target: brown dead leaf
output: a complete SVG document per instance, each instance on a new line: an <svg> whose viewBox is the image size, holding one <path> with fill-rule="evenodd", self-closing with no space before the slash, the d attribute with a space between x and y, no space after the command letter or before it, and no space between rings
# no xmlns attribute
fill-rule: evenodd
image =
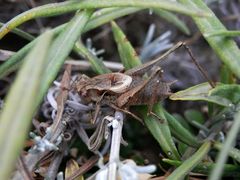
<svg viewBox="0 0 240 180"><path fill-rule="evenodd" d="M77 162L75 160L71 159L67 162L67 163L65 171L65 179L66 179L72 176L74 173L75 172L78 170L79 170L79 166ZM80 176L75 179L76 180L82 180L84 179L83 176Z"/></svg>

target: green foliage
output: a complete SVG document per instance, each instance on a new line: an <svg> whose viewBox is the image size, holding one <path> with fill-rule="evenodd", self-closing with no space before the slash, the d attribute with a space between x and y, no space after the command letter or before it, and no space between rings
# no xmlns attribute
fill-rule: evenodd
<svg viewBox="0 0 240 180"><path fill-rule="evenodd" d="M215 163L207 162L200 162L192 171L195 173L199 173L207 175L209 175L212 170L216 165ZM228 164L224 164L223 175L224 176L231 176L238 177L239 179L240 175L239 170L240 170L240 166L236 165ZM167 163L176 167L178 167L183 164L183 162L174 160L167 159L163 159L163 161Z"/></svg>
<svg viewBox="0 0 240 180"><path fill-rule="evenodd" d="M85 11L80 11L76 13L76 14L68 24L66 28L59 34L57 38L55 38L49 49L49 52L47 58L47 63L45 71L44 70L43 82L38 95L38 99L36 99L40 102L44 96L50 86L56 77L65 60L71 51L76 41L80 38L82 30L86 24L92 13L92 10L83 10Z"/></svg>
<svg viewBox="0 0 240 180"><path fill-rule="evenodd" d="M222 84L220 85L215 88L210 92L211 96L219 96L223 98L225 98L229 100L234 104L238 104L240 100L240 86L236 84Z"/></svg>
<svg viewBox="0 0 240 180"><path fill-rule="evenodd" d="M202 114L198 111L191 109L189 109L185 111L184 114L185 118L190 122L192 121L196 121L198 123L203 124L204 122L204 118Z"/></svg>
<svg viewBox="0 0 240 180"><path fill-rule="evenodd" d="M225 163L228 157L229 152L231 148L235 142L237 135L239 131L240 125L240 113L239 108L238 106L238 111L234 116L234 121L230 130L227 136L227 137L226 141L225 141L221 151L220 152L217 159L215 168L213 170L211 173L210 178L212 180L216 180L220 179L221 176L223 172L224 166ZM239 155L239 154L233 158L236 159Z"/></svg>
<svg viewBox="0 0 240 180"><path fill-rule="evenodd" d="M177 2L170 2L166 0L131 0L133 1L117 0L113 1L109 0L102 0L101 2L97 0L91 0L80 2L77 0L71 0L73 1L68 1L60 3L49 4L34 8L19 15L14 18L6 24L0 29L0 40L4 36L11 30L23 23L32 19L34 19L38 17L47 17L54 16L69 12L76 11L80 9L91 9L96 8L119 7L129 7L150 8L160 8L172 11L174 11L190 15L197 16L204 16L209 15L197 8L189 8Z"/></svg>
<svg viewBox="0 0 240 180"><path fill-rule="evenodd" d="M228 105L232 102L227 99L218 95L211 94L211 90L213 90L213 88L207 83L202 83L184 90L177 92L171 95L170 98L172 100L181 100L185 101L187 100L194 101L198 101L200 100L209 102L217 104L223 106L230 106Z"/></svg>
<svg viewBox="0 0 240 180"><path fill-rule="evenodd" d="M75 51L76 52L83 57L87 59L90 63L93 70L94 71L98 74L110 73L112 71L110 70L106 67L105 66L102 61L101 59L100 59L92 53L90 51L88 48L86 48L82 42L76 42L74 49Z"/></svg>
<svg viewBox="0 0 240 180"><path fill-rule="evenodd" d="M172 23L174 25L181 31L187 35L190 35L190 31L186 24L182 21L174 14L168 11L160 9L154 9L153 12L160 16L160 17L164 19L170 23Z"/></svg>
<svg viewBox="0 0 240 180"><path fill-rule="evenodd" d="M8 94L4 108L0 116L0 160L0 175L2 179L9 179L11 172L13 169L18 156L24 145L24 142L28 132L35 110L34 106L36 105L35 103L42 80L42 74L46 66L46 58L51 41L52 34L48 32L43 34L32 51L28 54L22 67L18 74L18 75Z"/></svg>
<svg viewBox="0 0 240 180"><path fill-rule="evenodd" d="M126 69L130 69L141 64L141 62L135 50L130 43L125 35L120 28L115 22L111 22L112 28L113 33L115 41L117 44L118 50L121 60L123 64Z"/></svg>
<svg viewBox="0 0 240 180"><path fill-rule="evenodd" d="M220 31L215 31L211 33L212 32L206 33L205 32L205 37L220 36L227 37L231 37L240 36L240 31L236 31L224 30L218 30Z"/></svg>
<svg viewBox="0 0 240 180"><path fill-rule="evenodd" d="M194 0L196 1L188 0L180 0L178 1L192 8L199 8L211 14L211 16L207 18L203 18L193 17L193 19L197 25L199 29L203 35L215 52L219 57L223 63L227 65L235 75L239 78L240 76L239 65L240 67L240 51L238 47L234 41L230 38L226 38L225 36L208 36L208 33L211 33L221 31L226 31L226 29L222 23L220 21L215 15L207 6L202 0Z"/></svg>
<svg viewBox="0 0 240 180"><path fill-rule="evenodd" d="M140 110L142 113L144 120L144 122L149 130L152 134L153 136L158 142L162 148L163 150L170 159L176 159L174 160L180 159L180 156L175 146L173 139L172 139L168 123L166 120L166 117L165 117L163 108L159 105L156 105L155 104L153 112L162 120L157 119L156 117L150 116L147 115L147 108L145 107L141 108Z"/></svg>
<svg viewBox="0 0 240 180"><path fill-rule="evenodd" d="M164 114L168 122L172 133L174 137L188 145L192 147L198 147L200 143L198 141L187 128L186 128L173 116L165 110L164 109Z"/></svg>
<svg viewBox="0 0 240 180"><path fill-rule="evenodd" d="M203 144L202 145L192 156L181 164L177 169L172 172L170 176L167 177L168 180L176 180L184 178L187 174L188 173L201 162L202 159L206 156L209 151L211 147L211 142L208 142L208 141Z"/></svg>
<svg viewBox="0 0 240 180"><path fill-rule="evenodd" d="M231 84L235 83L235 79L233 74L229 68L225 65L223 64L221 68L220 77L220 82L224 83L225 84Z"/></svg>
<svg viewBox="0 0 240 180"><path fill-rule="evenodd" d="M225 164L229 156L235 161L240 162L240 151L233 146L240 128L240 87L236 82L234 75L240 79L240 51L236 44L231 38L240 35L239 31L228 31L202 0L181 0L177 1L159 0L87 0L83 1L74 0L58 3L48 4L34 8L17 16L5 24L0 24L0 40L10 31L31 42L19 50L0 66L0 78L4 77L15 70L20 69L6 98L6 102L0 116L0 179L9 179L17 158L22 150L33 116L50 86L61 69L66 59L72 51L87 59L95 73L102 74L111 72L100 59L96 56L80 41L82 34L110 22L120 58L126 70L141 65L140 59L131 43L121 29L114 20L121 17L147 9L152 11L174 25L185 34L189 35L190 31L184 22L173 13L177 12L190 16L197 25L201 33L223 63L221 74L221 83L217 83L215 88L206 83L199 84L172 94L169 98L174 101L199 101L208 103L209 113L205 116L199 111L187 108L183 116L170 114L161 104L153 105L153 111L157 116L148 115L147 106L136 107L142 118L143 122L168 158L162 161L177 167L167 179L182 179L191 172L195 172L210 175L210 179L220 179L222 175L227 176L231 175L239 177L239 166L232 164ZM16 28L27 21L38 18L60 15L75 11L75 16L68 22L46 32L35 38L31 35ZM234 123L228 132L224 144L211 137L220 131L229 114ZM208 152L213 148L220 151L219 155L208 156ZM209 134L202 138L195 130L206 130ZM209 158L216 159L215 163L211 162ZM211 124L206 125L209 119Z"/></svg>

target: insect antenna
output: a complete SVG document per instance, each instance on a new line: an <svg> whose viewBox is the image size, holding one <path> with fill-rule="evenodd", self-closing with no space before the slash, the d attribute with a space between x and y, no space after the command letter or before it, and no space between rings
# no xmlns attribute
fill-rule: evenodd
<svg viewBox="0 0 240 180"><path fill-rule="evenodd" d="M163 62L161 61L164 61L167 56L179 48L183 46L187 51L191 58L191 59L203 76L209 83L214 89L215 85L213 81L211 80L207 74L207 73L199 63L198 63L191 50L186 44L185 42L181 42L181 41L179 42L166 52L162 55L156 59L153 60L148 63L145 63L142 67L142 69L146 71L146 67L150 67L154 65L161 65L159 64ZM131 71L130 69L129 73Z"/></svg>
<svg viewBox="0 0 240 180"><path fill-rule="evenodd" d="M182 46L186 49L188 53L191 58L191 59L196 66L203 76L208 82L211 86L213 89L215 86L215 84L207 74L207 73L199 63L198 63L191 50L186 44L186 43L183 42Z"/></svg>

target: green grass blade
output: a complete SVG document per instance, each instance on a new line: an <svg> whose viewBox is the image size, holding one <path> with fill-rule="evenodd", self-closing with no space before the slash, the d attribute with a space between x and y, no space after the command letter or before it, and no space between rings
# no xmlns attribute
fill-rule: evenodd
<svg viewBox="0 0 240 180"><path fill-rule="evenodd" d="M192 109L187 109L184 113L184 115L187 121L191 123L192 122L197 122L199 124L204 124L205 120L204 121L204 117L203 115L200 111Z"/></svg>
<svg viewBox="0 0 240 180"><path fill-rule="evenodd" d="M227 160L229 152L229 151L233 145L236 139L237 135L239 131L240 125L240 111L239 111L235 114L234 119L234 121L230 130L228 133L226 140L224 143L223 147L218 156L215 168L214 169L211 174L209 179L212 180L217 180L221 178L223 167L224 169L224 165Z"/></svg>
<svg viewBox="0 0 240 180"><path fill-rule="evenodd" d="M186 24L181 20L174 14L168 11L160 9L153 9L154 14L155 13L167 21L173 24L174 25L181 31L187 35L190 35L190 31Z"/></svg>
<svg viewBox="0 0 240 180"><path fill-rule="evenodd" d="M193 133L194 131L187 121L186 120L186 119L179 114L178 113L174 113L172 116L175 118L176 122L180 123L182 126L190 132Z"/></svg>
<svg viewBox="0 0 240 180"><path fill-rule="evenodd" d="M175 170L171 173L171 175L167 177L167 180L179 180L184 178L193 168L197 166L209 151L211 147L211 142L208 141L204 143L190 158L183 162L181 166L180 166Z"/></svg>
<svg viewBox="0 0 240 180"><path fill-rule="evenodd" d="M25 62L18 75L10 91L7 96L5 105L0 117L0 175L1 179L8 179L15 165L15 162L22 148L30 126L32 118L34 114L35 110L32 104L35 104L36 98L42 77L42 73L46 64L46 58L45 58L51 39L51 34L45 33L27 57Z"/></svg>
<svg viewBox="0 0 240 180"><path fill-rule="evenodd" d="M89 61L93 70L94 71L98 74L110 73L111 71L103 64L102 60L98 58L98 57L94 55L86 48L82 42L77 42L74 47L75 51L76 52L82 56Z"/></svg>
<svg viewBox="0 0 240 180"><path fill-rule="evenodd" d="M193 17L193 18L199 29L203 35L215 52L219 57L223 63L225 63L238 78L240 78L240 51L238 47L235 42L231 39L230 38L226 38L223 36L212 36L208 37L204 35L206 34L217 31L226 31L226 29L222 23L220 21L209 8L205 5L204 1L200 0L181 0L179 1L185 4L191 8L199 8L213 15L210 17L205 18L201 18Z"/></svg>
<svg viewBox="0 0 240 180"><path fill-rule="evenodd" d="M118 18L129 14L135 12L140 9L134 8L123 8L125 9L119 8L110 8L110 10L103 9L96 12L87 23L88 24L84 27L83 32L86 32L104 24L116 18ZM0 78L1 78L12 72L18 68L21 63L20 61L23 60L24 57L27 53L33 46L36 42L39 37L38 37L31 42L25 46L0 66ZM54 35L55 36L59 34L66 26L68 24L64 24L60 26L51 30Z"/></svg>
<svg viewBox="0 0 240 180"><path fill-rule="evenodd" d="M82 12L78 12L73 19L69 22L64 31L62 31L59 35L53 42L51 46L49 51L48 62L43 78L43 82L38 94L38 101L41 101L47 91L49 87L55 79L57 75L65 60L71 51L75 43L79 38L84 27L92 14L92 10L86 10Z"/></svg>
<svg viewBox="0 0 240 180"><path fill-rule="evenodd" d="M180 91L177 92L171 95L170 98L172 100L179 100L186 101L184 100L193 101L198 101L200 100L209 102L214 103L219 105L228 107L228 106L233 103L229 100L223 97L215 95L211 95L210 93L212 89L212 87L208 84L210 83L203 83L191 87L187 89Z"/></svg>
<svg viewBox="0 0 240 180"><path fill-rule="evenodd" d="M235 83L236 80L233 74L228 67L224 64L223 64L221 68L220 75L220 82L224 83L225 84L231 84Z"/></svg>
<svg viewBox="0 0 240 180"><path fill-rule="evenodd" d="M159 105L155 105L153 109L155 109L153 111L160 119L161 117L161 121L152 116L147 116L147 107L143 107L139 108L139 110L142 115L144 119L144 122L151 133L155 139L156 139L160 146L169 158L172 159L179 160L180 158L180 156L173 141L166 117L164 115L163 108Z"/></svg>
<svg viewBox="0 0 240 180"><path fill-rule="evenodd" d="M113 19L117 19L117 18L121 17L137 12L144 9L140 8L131 8L125 7L127 8L106 8L99 10L94 13L89 21L83 31L84 32L91 30L113 20Z"/></svg>
<svg viewBox="0 0 240 180"><path fill-rule="evenodd" d="M199 164L192 170L192 172L197 173L206 174L204 175L209 175L209 174L216 164L214 163L208 162L204 162ZM223 176L234 177L240 177L240 166L229 164L224 164L223 175ZM167 159L163 159L162 158L163 162L167 163L176 167L178 167L184 163L184 162L173 160Z"/></svg>
<svg viewBox="0 0 240 180"><path fill-rule="evenodd" d="M170 114L165 110L164 109L164 114L167 120L171 131L174 137L188 145L192 147L198 147L200 146L200 142L198 142L198 141L186 128L181 125L181 123L176 120L175 117Z"/></svg>
<svg viewBox="0 0 240 180"><path fill-rule="evenodd" d="M81 5L82 7L89 8L111 7L132 7L151 8L158 8L181 13L189 15L200 16L209 16L205 12L200 9L196 8L190 9L188 7L184 6L180 3L171 1L172 2L170 2L166 0L133 0L129 1L123 0L117 0L113 1L109 0L100 0L102 1L94 0L87 0L89 1L82 2L79 6Z"/></svg>
<svg viewBox="0 0 240 180"><path fill-rule="evenodd" d="M16 28L12 30L11 31L11 32L25 39L30 41L34 39L35 37L30 34L23 31L17 28ZM4 25L5 24L0 22L0 28L4 26Z"/></svg>
<svg viewBox="0 0 240 180"><path fill-rule="evenodd" d="M210 91L211 96L214 95L220 96L229 100L234 104L238 104L240 101L240 85L236 84L220 84Z"/></svg>
<svg viewBox="0 0 240 180"><path fill-rule="evenodd" d="M17 69L21 64L21 63L26 55L36 43L41 37L40 35L38 38L36 38L32 41L26 45L13 55L6 61L0 66L0 79ZM53 30L49 30L53 35Z"/></svg>
<svg viewBox="0 0 240 180"><path fill-rule="evenodd" d="M37 7L23 13L17 16L4 25L0 30L0 39L10 31L21 24L32 19L39 17L46 17L58 15L69 12L75 11L81 9L86 9L112 7L129 7L150 8L159 8L186 14L189 15L194 15L199 16L208 15L201 10L197 8L190 8L183 5L177 2L170 1L166 0L133 0L129 1L123 0L100 0L102 1L96 0L91 0L79 2L78 0L74 0L72 1L65 1L67 2L49 4Z"/></svg>
<svg viewBox="0 0 240 180"><path fill-rule="evenodd" d="M66 29L62 32L63 28L61 27L53 30L49 30L56 36L58 33L63 32L58 36L60 37L56 38L53 44L50 48L50 52L51 54L48 61L49 63L46 70L49 73L44 73L46 77L44 82L45 82L41 87L39 95L39 101L41 100L50 85L55 78L65 59L68 55L72 49L73 46L75 42L79 37L89 18L92 13L91 11L85 11L87 12L81 14L77 16L70 22L66 25ZM26 54L34 45L38 40L40 38L37 38L31 42L14 55L0 67L0 77L2 77L7 74L9 70L17 64L20 64L20 62Z"/></svg>
<svg viewBox="0 0 240 180"><path fill-rule="evenodd" d="M83 32L85 32L95 28L102 25L103 24L117 18L122 17L126 15L140 11L143 8L105 8L107 9L102 9L95 12L91 18L91 19L87 24ZM21 30L21 29L16 28L11 31L11 32L27 40L31 41L36 38L32 35ZM0 28L4 26L4 25L5 24L0 22Z"/></svg>
<svg viewBox="0 0 240 180"><path fill-rule="evenodd" d="M204 34L205 37L221 36L226 37L233 37L240 36L240 31L235 31L237 30L233 31L235 30L230 31L232 30L218 30L220 31L209 32Z"/></svg>
<svg viewBox="0 0 240 180"><path fill-rule="evenodd" d="M141 62L135 50L132 46L123 32L118 25L114 22L112 22L111 25L112 25L112 29L115 41L117 44L118 50L121 60L123 64L126 69L130 69L141 64Z"/></svg>
<svg viewBox="0 0 240 180"><path fill-rule="evenodd" d="M236 148L231 147L229 150L229 151L228 155L232 158L236 160L239 164L240 162L240 150ZM220 151L223 149L224 144L223 144L219 142L214 142L213 145L214 148Z"/></svg>

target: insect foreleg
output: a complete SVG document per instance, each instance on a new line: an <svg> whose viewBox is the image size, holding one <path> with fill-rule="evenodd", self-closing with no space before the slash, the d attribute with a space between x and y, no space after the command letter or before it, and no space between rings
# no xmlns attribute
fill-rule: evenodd
<svg viewBox="0 0 240 180"><path fill-rule="evenodd" d="M94 115L94 117L91 123L94 124L95 124L96 121L100 111L101 105L101 100L102 102L104 95L108 92L106 91L101 95L100 99L96 102L96 109Z"/></svg>
<svg viewBox="0 0 240 180"><path fill-rule="evenodd" d="M132 113L126 109L120 108L115 105L111 103L107 104L112 108L118 111L120 111L127 114L131 116L135 119L142 123L143 124L144 124L141 118L140 118L136 115Z"/></svg>

